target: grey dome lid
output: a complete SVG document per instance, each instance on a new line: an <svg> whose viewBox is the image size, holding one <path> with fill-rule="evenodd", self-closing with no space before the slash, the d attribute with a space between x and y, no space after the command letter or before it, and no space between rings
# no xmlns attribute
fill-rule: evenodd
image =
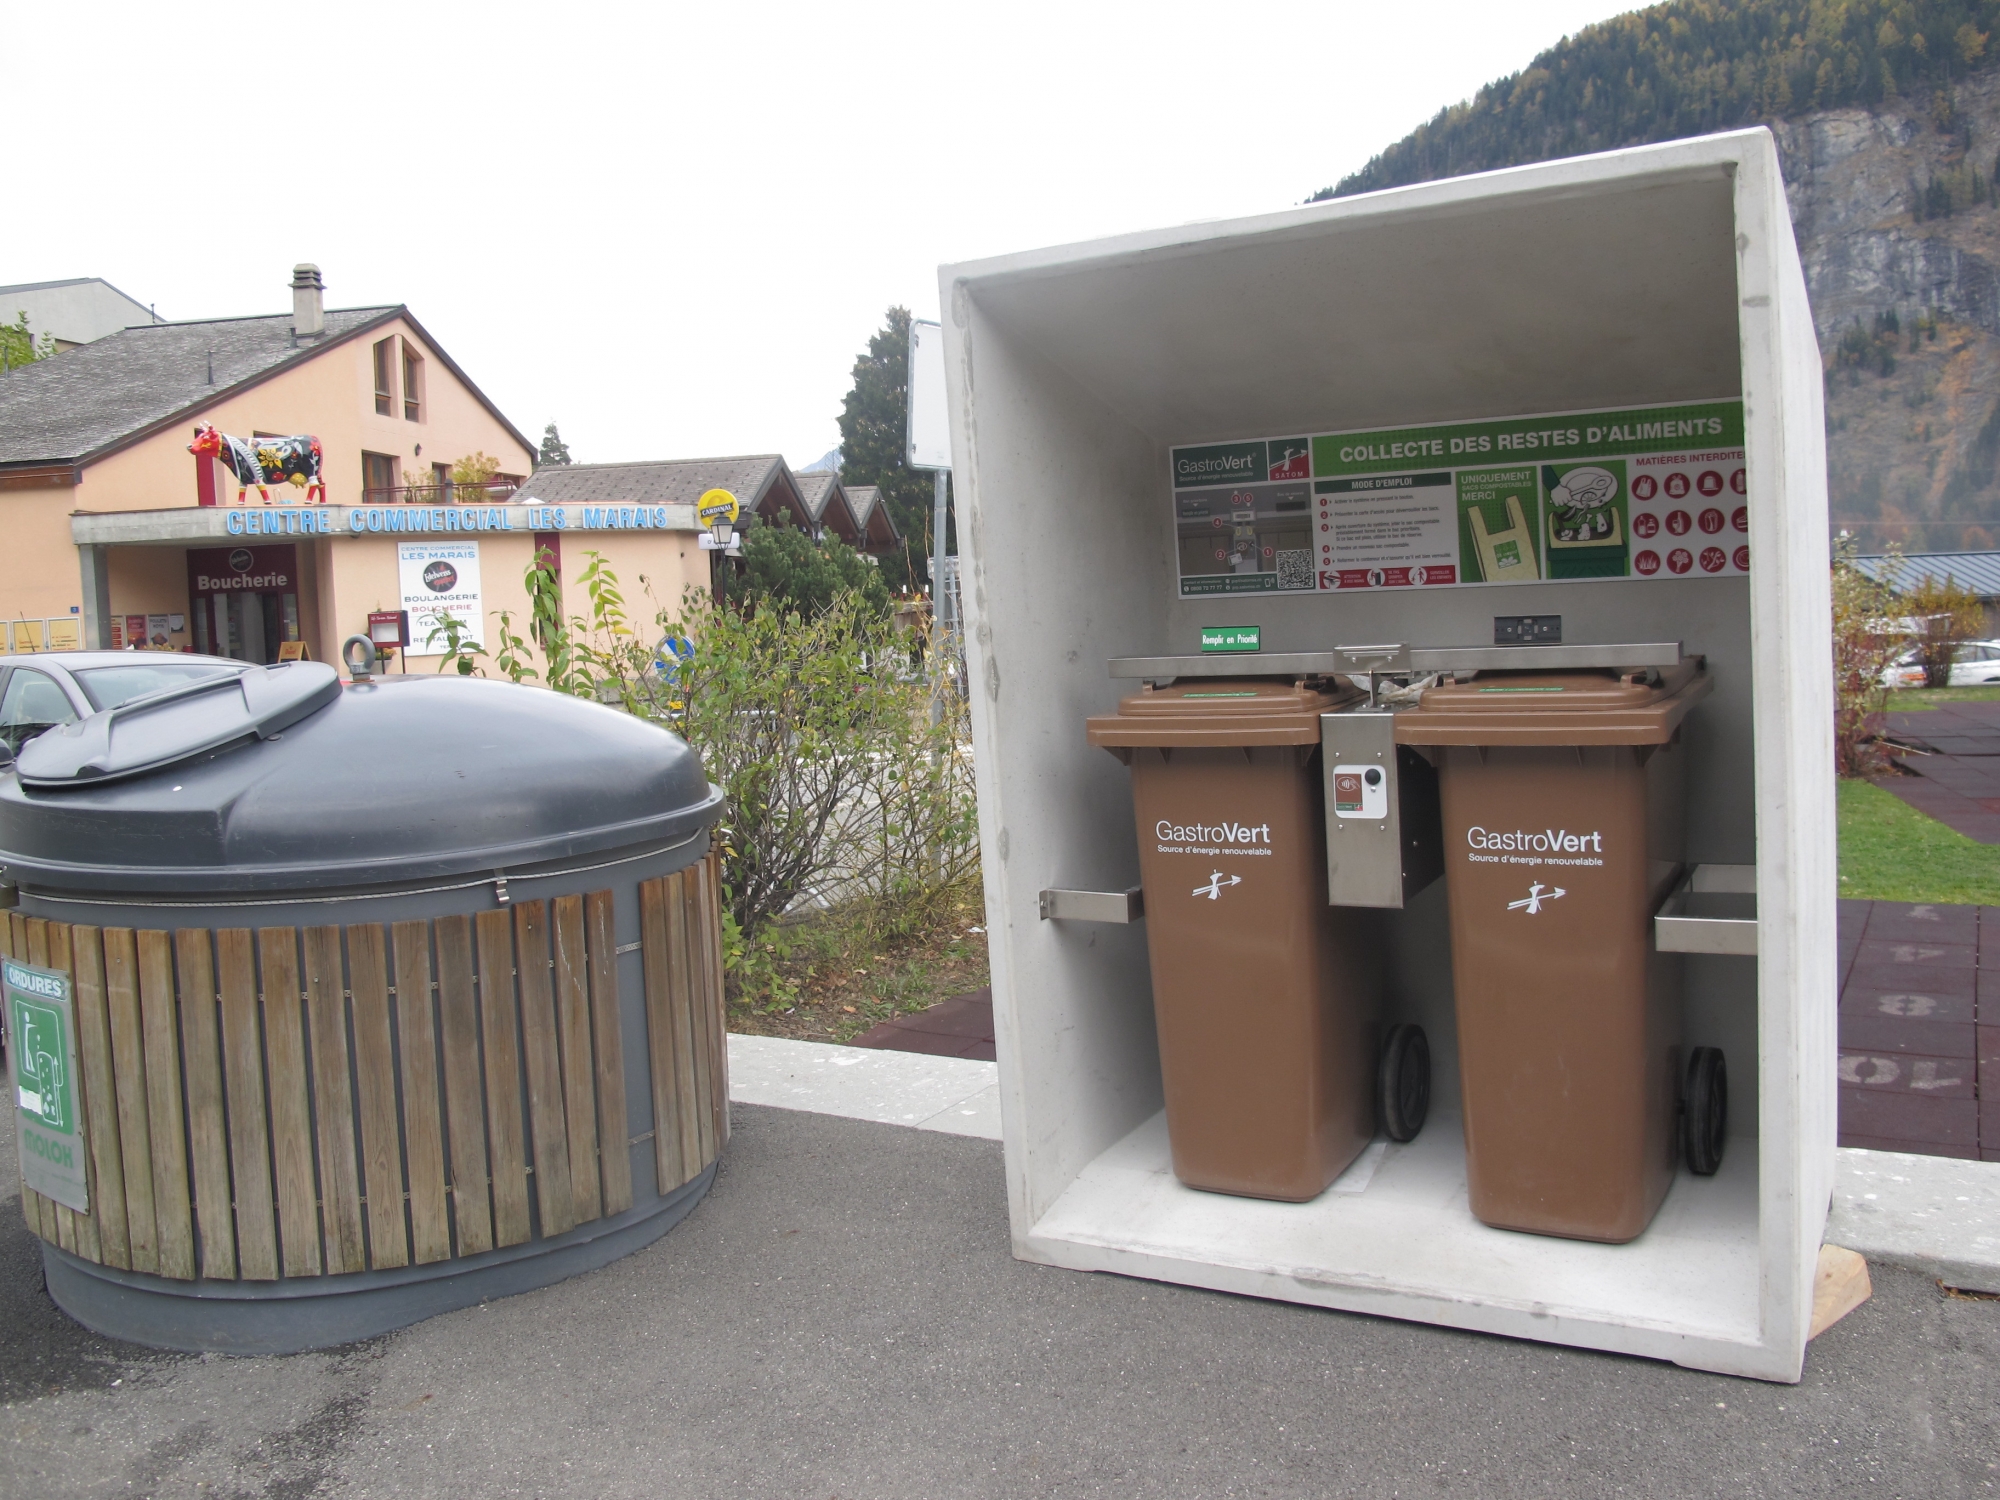
<svg viewBox="0 0 2000 1500"><path fill-rule="evenodd" d="M721 797L684 741L664 729L612 709L542 689L460 677L388 678L347 687L279 732L240 721L232 742L80 785L24 785L21 775L0 775L0 870L26 887L142 893L281 892L383 886L457 875L480 874L693 838L720 816ZM86 730L75 739L120 744L116 726Z"/></svg>
<svg viewBox="0 0 2000 1500"><path fill-rule="evenodd" d="M156 770L253 735L267 740L332 701L341 692L338 674L325 663L298 662L206 677L142 696L42 733L22 747L16 768L22 783L42 788L122 779Z"/></svg>

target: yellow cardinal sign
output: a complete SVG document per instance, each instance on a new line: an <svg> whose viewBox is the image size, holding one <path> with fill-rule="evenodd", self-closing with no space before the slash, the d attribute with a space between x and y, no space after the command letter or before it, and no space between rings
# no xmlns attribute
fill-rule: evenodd
<svg viewBox="0 0 2000 1500"><path fill-rule="evenodd" d="M732 524L739 518L740 508L736 495L726 489L714 488L703 493L697 501L697 518L702 526L707 527L723 521Z"/></svg>

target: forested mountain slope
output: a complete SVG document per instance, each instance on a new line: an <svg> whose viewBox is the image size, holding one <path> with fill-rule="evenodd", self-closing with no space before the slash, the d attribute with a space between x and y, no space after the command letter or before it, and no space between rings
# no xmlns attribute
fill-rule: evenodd
<svg viewBox="0 0 2000 1500"><path fill-rule="evenodd" d="M2000 545L2000 208L1995 208L2000 126L2000 0L1890 3L1879 0L1679 0L1588 28L1537 57L1527 69L1446 110L1319 198L1762 122L1776 133L1828 373L1830 464L1835 524L1859 532L1870 549L1888 541L1942 549Z"/></svg>

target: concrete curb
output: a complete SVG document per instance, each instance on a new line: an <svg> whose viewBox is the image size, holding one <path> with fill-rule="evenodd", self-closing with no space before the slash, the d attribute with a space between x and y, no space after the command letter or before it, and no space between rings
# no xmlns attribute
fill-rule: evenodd
<svg viewBox="0 0 2000 1500"><path fill-rule="evenodd" d="M1841 1147L1825 1240L1877 1262L1905 1267L1965 1290L2000 1292L2000 1164ZM734 1034L729 1037L731 1100L995 1140L1001 1139L996 1063Z"/></svg>
<svg viewBox="0 0 2000 1500"><path fill-rule="evenodd" d="M731 1101L769 1106L998 1140L1001 1132L996 1063L731 1033L728 1039Z"/></svg>
<svg viewBox="0 0 2000 1500"><path fill-rule="evenodd" d="M1837 1153L1836 1182L1825 1239L1873 1260L1918 1271L1959 1289L2000 1293L2000 1162L1980 1162L1842 1147Z"/></svg>

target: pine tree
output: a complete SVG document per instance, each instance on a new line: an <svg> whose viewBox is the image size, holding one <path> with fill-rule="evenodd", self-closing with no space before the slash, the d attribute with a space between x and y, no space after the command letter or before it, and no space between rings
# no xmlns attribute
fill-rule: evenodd
<svg viewBox="0 0 2000 1500"><path fill-rule="evenodd" d="M877 485L904 542L901 552L881 559L881 576L891 590L900 590L928 583L931 549L934 479L929 471L911 470L906 464L909 335L911 316L907 308L893 307L887 311L885 326L870 338L867 351L855 360L853 388L844 400L840 423L841 483L846 487Z"/></svg>
<svg viewBox="0 0 2000 1500"><path fill-rule="evenodd" d="M543 466L568 465L573 462L569 447L560 436L555 422L551 421L547 426L540 445L538 463Z"/></svg>

